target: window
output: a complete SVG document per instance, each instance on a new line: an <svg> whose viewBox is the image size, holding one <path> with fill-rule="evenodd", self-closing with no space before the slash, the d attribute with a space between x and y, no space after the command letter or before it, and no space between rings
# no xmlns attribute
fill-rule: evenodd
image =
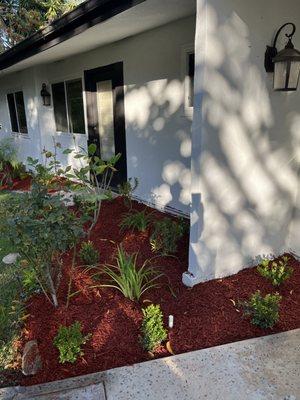
<svg viewBox="0 0 300 400"><path fill-rule="evenodd" d="M58 132L85 133L84 112L83 104L82 85L81 79L74 80L52 84L52 92L56 129Z"/></svg>
<svg viewBox="0 0 300 400"><path fill-rule="evenodd" d="M195 54L193 53L188 53L187 56L188 76L188 107L193 107L194 103L194 80L195 60Z"/></svg>
<svg viewBox="0 0 300 400"><path fill-rule="evenodd" d="M9 110L11 124L12 132L19 133L27 134L28 133L27 128L27 124L26 117L24 99L22 90L17 92L7 94L7 98Z"/></svg>

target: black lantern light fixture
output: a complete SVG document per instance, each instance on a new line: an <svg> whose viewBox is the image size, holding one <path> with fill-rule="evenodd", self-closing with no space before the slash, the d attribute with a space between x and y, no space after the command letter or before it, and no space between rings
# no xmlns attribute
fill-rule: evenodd
<svg viewBox="0 0 300 400"><path fill-rule="evenodd" d="M296 31L296 27L294 23L288 22L280 27L275 36L273 46L267 46L265 57L265 68L267 72L274 72L274 90L279 91L293 91L297 90L300 72L300 51L296 50L292 42L292 38ZM276 46L278 37L282 30L288 26L292 27L291 33L286 33L285 36L289 39L284 49L278 52Z"/></svg>
<svg viewBox="0 0 300 400"><path fill-rule="evenodd" d="M47 89L47 85L44 83L42 85L41 96L43 100L43 105L46 106L50 106L51 104L51 96Z"/></svg>

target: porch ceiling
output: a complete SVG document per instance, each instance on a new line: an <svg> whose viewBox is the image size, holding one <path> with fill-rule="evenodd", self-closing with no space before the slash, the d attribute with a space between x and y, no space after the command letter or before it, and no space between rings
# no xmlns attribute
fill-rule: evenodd
<svg viewBox="0 0 300 400"><path fill-rule="evenodd" d="M108 44L157 27L178 19L192 15L196 12L196 0L147 0L141 3L89 28L78 34L74 33L72 37L61 42L58 39L51 47L0 71L0 76L19 71L36 65L48 63L60 60L79 53L85 52L94 48Z"/></svg>

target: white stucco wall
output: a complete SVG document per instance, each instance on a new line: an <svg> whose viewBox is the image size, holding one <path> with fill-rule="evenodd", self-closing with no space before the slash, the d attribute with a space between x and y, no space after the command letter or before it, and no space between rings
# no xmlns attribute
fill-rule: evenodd
<svg viewBox="0 0 300 400"><path fill-rule="evenodd" d="M20 146L20 152L23 158L40 147L51 148L53 135L55 131L53 108L40 106L37 113L37 105L40 101L39 92L43 82L50 83L74 78L83 77L84 71L123 60L124 65L125 107L128 177L138 177L139 186L136 192L137 196L147 201L152 201L158 206L172 207L186 213L189 213L190 195L191 116L185 112L184 101L184 84L185 68L183 56L184 48L194 44L195 17L189 17L100 48L47 65L43 65L22 73L10 75L0 80L1 105L0 110L0 121L3 125L3 132L9 133L10 129L5 94L15 83L23 87L27 110L27 116L30 139L18 139ZM62 134L57 138L65 148L71 146L73 141L72 135ZM34 98L34 113L39 115L39 123L34 124L28 107ZM75 135L76 145L85 145L88 138L84 135ZM38 87L34 92L34 79ZM24 142L29 144L23 148Z"/></svg>
<svg viewBox="0 0 300 400"><path fill-rule="evenodd" d="M293 40L296 48L300 49L300 2L295 0L269 0L265 1L255 0L248 2L236 0L198 0L196 44L196 65L195 102L193 132L191 236L189 271L192 275L183 276L188 285L201 281L231 274L250 264L256 256L271 253L276 254L289 249L300 253L299 195L300 121L300 88L294 93L274 92L272 88L272 74L267 74L264 69L264 54L266 46L271 44L277 29L284 23L290 21L296 23L298 30ZM284 41L282 36L278 47L282 48Z"/></svg>

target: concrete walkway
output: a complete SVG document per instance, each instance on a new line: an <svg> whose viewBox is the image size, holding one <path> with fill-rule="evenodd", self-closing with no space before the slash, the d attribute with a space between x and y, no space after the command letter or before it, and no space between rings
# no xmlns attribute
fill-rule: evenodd
<svg viewBox="0 0 300 400"><path fill-rule="evenodd" d="M75 399L90 400L142 400L146 399L157 400L187 400L263 400L300 400L300 329L292 331L243 341L175 356L111 370L86 376L29 388L15 388L10 391L0 391L0 399L11 400L71 400Z"/></svg>

